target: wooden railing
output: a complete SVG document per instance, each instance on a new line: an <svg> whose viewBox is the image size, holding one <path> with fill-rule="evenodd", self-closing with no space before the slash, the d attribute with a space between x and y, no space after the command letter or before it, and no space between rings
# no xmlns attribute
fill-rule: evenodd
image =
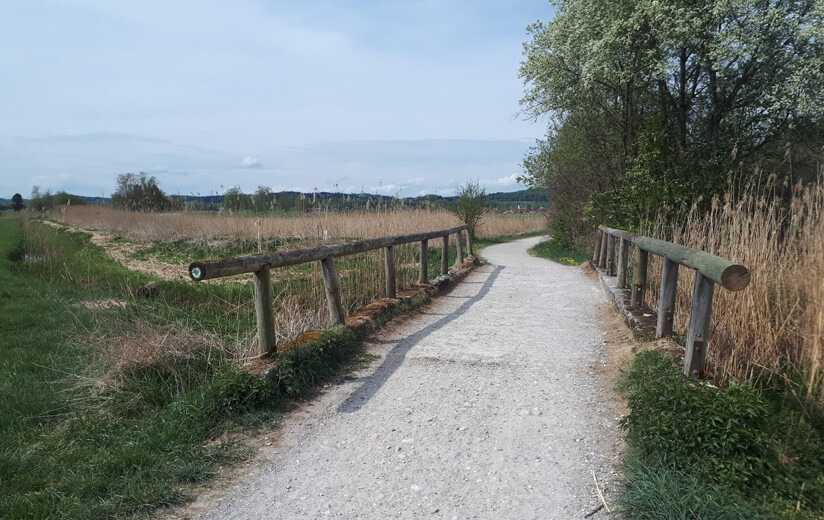
<svg viewBox="0 0 824 520"><path fill-rule="evenodd" d="M708 342L710 319L715 283L731 291L741 291L750 283L750 273L746 267L720 257L695 249L665 241L639 235L622 230L600 226L596 233L596 244L593 260L595 266L605 270L608 276L616 276L618 289L627 289L629 249L631 245L635 248L636 259L630 298L630 307L640 309L643 305L647 282L648 253L652 253L663 257L663 263L657 313L656 338L672 335L679 264L696 270L691 303L689 323L685 345L684 372L694 377L703 376L705 358ZM616 267L616 240L618 250Z"/></svg>
<svg viewBox="0 0 824 520"><path fill-rule="evenodd" d="M364 240L356 242L274 253L244 255L231 258L201 261L191 263L188 270L191 278L197 281L254 272L254 287L258 346L259 354L271 353L276 348L271 271L271 267L282 267L316 261L320 261L331 322L343 325L345 317L333 258L385 248L386 296L393 299L397 295L396 272L393 246L420 242L420 283L428 283L428 240L442 238L441 266L440 275L448 273L448 258L449 236L455 233L457 242L457 262L463 263L462 233L468 228L464 225L447 229L415 234L394 236ZM472 236L467 232L467 254L472 257Z"/></svg>

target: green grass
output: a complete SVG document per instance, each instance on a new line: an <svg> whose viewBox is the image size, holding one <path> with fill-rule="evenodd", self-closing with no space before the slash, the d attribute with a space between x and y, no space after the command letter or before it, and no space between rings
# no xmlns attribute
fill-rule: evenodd
<svg viewBox="0 0 824 520"><path fill-rule="evenodd" d="M529 250L529 253L535 256L548 259L566 265L579 265L590 259L592 255L591 252L572 250L564 247L555 240L551 239L546 241L541 242Z"/></svg>
<svg viewBox="0 0 824 520"><path fill-rule="evenodd" d="M736 383L717 389L685 377L670 356L654 351L646 351L638 354L618 383L632 411L620 423L627 431L628 450L624 460L624 481L619 504L628 519L812 519L824 516L824 417L819 404L798 399L790 378L782 379L783 383L758 388Z"/></svg>
<svg viewBox="0 0 824 520"><path fill-rule="evenodd" d="M339 330L321 334L318 344L301 347L283 354L270 380L240 372L225 344L253 329L253 313L232 304L251 299L245 288L164 281L157 299L133 300L130 291L150 278L129 271L109 259L85 234L73 234L28 222L25 235L17 219L0 219L0 417L0 518L118 518L142 516L160 506L185 501L187 485L210 478L218 465L245 455L229 433L257 428L279 420L285 401L336 372L357 352L357 345L347 332ZM165 340L152 358L123 366L109 353L123 347L130 352L146 347L146 337ZM72 306L79 301L115 298L129 302L126 309L88 310ZM43 253L50 251L50 260L31 263L13 262L8 258ZM184 352L170 347L183 345Z"/></svg>

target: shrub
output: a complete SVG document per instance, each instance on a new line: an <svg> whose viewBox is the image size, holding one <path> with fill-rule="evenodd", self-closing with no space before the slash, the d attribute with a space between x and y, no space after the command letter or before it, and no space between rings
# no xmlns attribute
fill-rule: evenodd
<svg viewBox="0 0 824 520"><path fill-rule="evenodd" d="M765 427L769 410L757 390L746 385L733 383L721 390L686 377L670 356L656 351L646 351L638 354L630 370L623 375L620 385L631 411L620 423L627 430L629 442L643 453L656 454L666 463L676 466L698 463L710 479L745 487L765 476Z"/></svg>
<svg viewBox="0 0 824 520"><path fill-rule="evenodd" d="M460 186L457 191L458 198L452 206L450 206L450 211L468 226L469 234L474 238L476 228L483 218L484 208L486 200L486 190L480 186L479 181L469 181L465 186Z"/></svg>

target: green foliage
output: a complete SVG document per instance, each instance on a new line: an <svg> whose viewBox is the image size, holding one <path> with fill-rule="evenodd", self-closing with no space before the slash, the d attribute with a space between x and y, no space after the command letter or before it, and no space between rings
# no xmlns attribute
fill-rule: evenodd
<svg viewBox="0 0 824 520"><path fill-rule="evenodd" d="M226 190L223 199L223 208L227 210L237 212L251 210L254 208L251 197L248 195L243 193L240 186L235 186Z"/></svg>
<svg viewBox="0 0 824 520"><path fill-rule="evenodd" d="M728 170L747 161L752 167L765 163L790 163L794 177L814 178L821 158L820 137L824 124L824 20L824 8L819 0L788 2L777 0L740 1L712 0L661 2L654 0L624 0L610 3L597 0L560 0L554 20L529 26L520 73L526 88L521 104L526 117L551 117L547 139L531 150L524 161L525 179L530 185L548 188L557 213L567 218L562 223L573 237L591 232L575 227L586 220L616 227L633 227L643 217L701 196L708 200L724 188Z"/></svg>
<svg viewBox="0 0 824 520"><path fill-rule="evenodd" d="M750 485L764 475L765 438L763 431L767 418L767 408L757 391L749 386L733 383L722 391L692 380L683 374L671 357L656 351L646 351L638 354L631 370L624 375L620 388L632 412L622 419L621 426L628 430L628 438L633 445L644 452L661 454L663 462L702 462L708 476L723 482Z"/></svg>
<svg viewBox="0 0 824 520"><path fill-rule="evenodd" d="M248 372L232 367L227 367L217 373L209 384L209 391L211 395L211 402L214 413L221 415L227 415L248 412L269 404L275 395L274 389L268 381L259 375L253 375Z"/></svg>
<svg viewBox="0 0 824 520"><path fill-rule="evenodd" d="M684 376L672 357L656 351L645 351L637 354L631 366L619 379L619 388L632 411L621 420L630 449L625 462L624 491L621 498L623 508L635 518L818 518L824 511L824 424L820 416L800 416L797 410L811 408L787 406L786 389L760 389L737 383L718 389Z"/></svg>
<svg viewBox="0 0 824 520"><path fill-rule="evenodd" d="M592 258L592 254L585 251L571 249L566 246L564 242L553 237L552 239L543 241L528 250L529 254L543 258L546 258L565 265L579 265Z"/></svg>
<svg viewBox="0 0 824 520"><path fill-rule="evenodd" d="M469 232L474 238L476 226L482 221L484 211L486 198L486 190L480 186L479 181L470 181L458 188L457 193L457 200L449 206L450 211L458 217L463 222L468 225Z"/></svg>
<svg viewBox="0 0 824 520"><path fill-rule="evenodd" d="M601 124L601 118L596 114L583 112L568 115L561 124L554 125L548 133L546 140L539 141L531 149L522 164L526 173L520 180L536 187L541 187L548 192L551 203L548 214L552 236L561 240L567 248L584 248L581 237L590 237L592 228L591 221L603 222L599 206L592 206L593 194L612 194L617 186L614 180L615 172L620 170L626 154L616 128Z"/></svg>
<svg viewBox="0 0 824 520"><path fill-rule="evenodd" d="M11 202L12 200L12 209L16 212L18 212L25 208L22 197L19 193L15 193L12 197Z"/></svg>
<svg viewBox="0 0 824 520"><path fill-rule="evenodd" d="M278 397L292 397L300 394L338 372L341 366L346 362L352 360L357 352L356 344L351 334L347 329L341 327L335 330L323 332L317 341L311 343L298 345L278 353L275 365L267 376L274 386L273 391Z"/></svg>
<svg viewBox="0 0 824 520"><path fill-rule="evenodd" d="M291 196L286 192L280 192L277 196L277 205L280 210L284 212L288 212L292 209L293 205L293 201Z"/></svg>
<svg viewBox="0 0 824 520"><path fill-rule="evenodd" d="M263 186L259 186L252 199L254 210L259 213L262 213L273 209L275 197L268 187Z"/></svg>
<svg viewBox="0 0 824 520"><path fill-rule="evenodd" d="M136 211L148 211L153 212L166 211L174 208L174 202L167 197L159 187L155 177L150 177L145 173L141 172L140 174L129 173L117 175L117 187L111 198L112 207Z"/></svg>
<svg viewBox="0 0 824 520"><path fill-rule="evenodd" d="M48 190L41 192L39 186L33 186L31 198L29 202L30 209L43 212L51 210L58 206L65 205L85 205L86 203L84 199L78 196L66 193L64 190L53 194Z"/></svg>

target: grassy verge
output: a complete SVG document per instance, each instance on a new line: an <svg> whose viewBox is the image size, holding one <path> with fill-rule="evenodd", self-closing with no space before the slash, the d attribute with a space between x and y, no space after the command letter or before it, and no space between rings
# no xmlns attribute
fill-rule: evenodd
<svg viewBox="0 0 824 520"><path fill-rule="evenodd" d="M548 259L566 265L579 265L591 258L592 254L589 252L573 250L567 248L552 239L541 242L529 250L529 253L535 256Z"/></svg>
<svg viewBox="0 0 824 520"><path fill-rule="evenodd" d="M624 486L619 504L628 519L820 519L824 513L824 417L819 403L811 403L801 399L789 378L776 385L759 388L733 383L721 390L686 378L670 356L654 351L645 351L638 354L619 382L619 388L632 411L622 421L629 447L624 462Z"/></svg>
<svg viewBox="0 0 824 520"><path fill-rule="evenodd" d="M0 401L0 518L118 518L143 515L157 507L182 501L188 484L209 478L218 466L244 454L233 433L277 421L286 399L295 396L335 372L357 353L357 345L345 330L324 332L316 345L306 345L283 354L270 380L254 377L238 369L238 359L231 343L253 328L249 314L231 303L249 300L248 292L235 288L166 281L155 299L134 299L133 289L150 278L128 271L112 261L83 234L73 234L32 223L4 219L0 223ZM125 305L84 308L82 302L123 301Z"/></svg>

